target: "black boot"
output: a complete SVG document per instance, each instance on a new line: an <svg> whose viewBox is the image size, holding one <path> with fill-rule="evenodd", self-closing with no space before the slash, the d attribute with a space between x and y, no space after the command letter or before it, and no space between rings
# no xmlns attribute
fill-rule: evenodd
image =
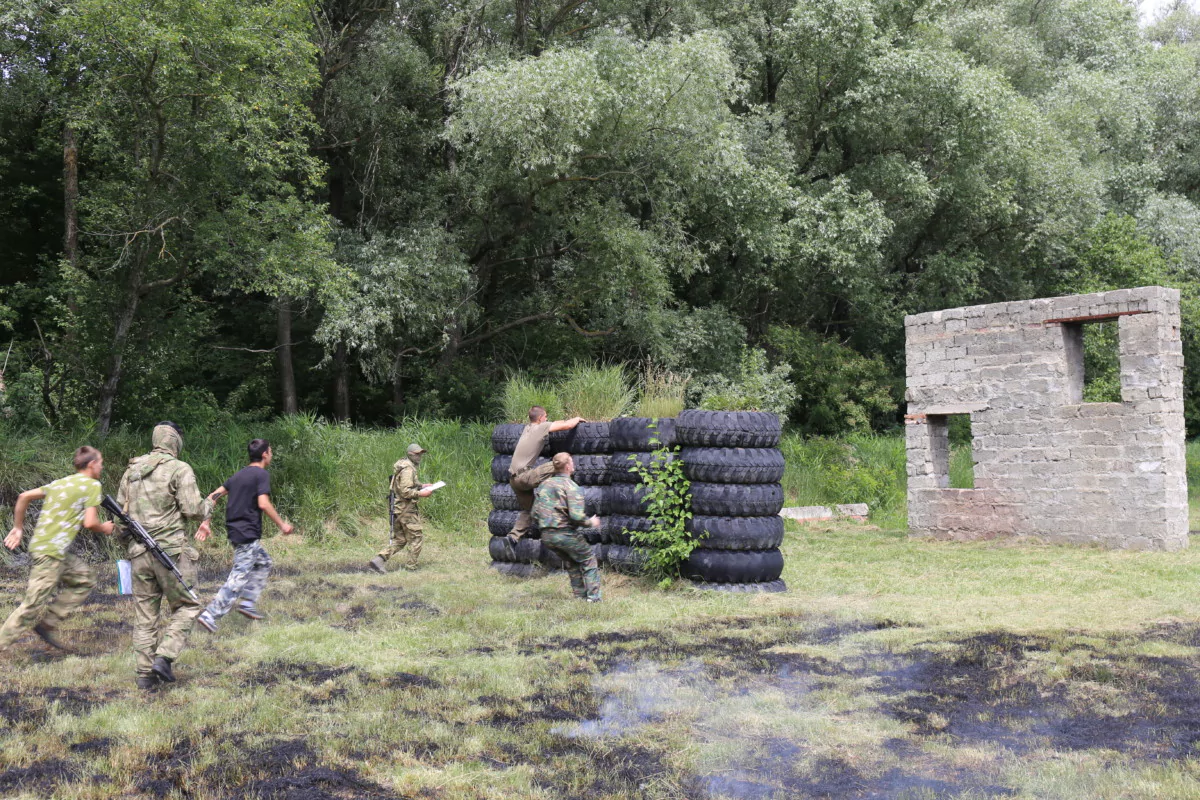
<svg viewBox="0 0 1200 800"><path fill-rule="evenodd" d="M156 673L142 674L138 673L136 677L136 685L138 689L148 691L157 689L160 684L160 680Z"/></svg>
<svg viewBox="0 0 1200 800"><path fill-rule="evenodd" d="M40 623L33 628L33 632L39 636L43 641L55 648L72 654L75 650L69 646L59 637L54 629L50 628L43 623Z"/></svg>
<svg viewBox="0 0 1200 800"><path fill-rule="evenodd" d="M161 656L156 656L151 668L154 674L158 676L163 682L175 682L175 677L173 673L171 660Z"/></svg>

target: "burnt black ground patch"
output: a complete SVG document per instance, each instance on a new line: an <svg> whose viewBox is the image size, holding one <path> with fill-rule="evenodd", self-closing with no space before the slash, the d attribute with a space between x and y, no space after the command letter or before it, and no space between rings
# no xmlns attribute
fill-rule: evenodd
<svg viewBox="0 0 1200 800"><path fill-rule="evenodd" d="M360 672L357 668L349 666L333 666L310 662L267 661L259 664L243 682L243 686L272 686L283 681L290 681L316 686L349 674Z"/></svg>
<svg viewBox="0 0 1200 800"><path fill-rule="evenodd" d="M21 723L34 724L41 724L50 713L51 708L56 708L58 713L79 716L89 713L92 709L109 701L113 698L113 693L97 693L89 690L69 687L45 687L25 690L11 690L0 692L0 718L13 725Z"/></svg>
<svg viewBox="0 0 1200 800"><path fill-rule="evenodd" d="M886 712L913 725L918 737L942 736L958 742L990 742L1019 753L1045 746L1060 750L1113 750L1142 760L1179 759L1200 755L1200 668L1190 660L1176 658L1102 655L1084 641L1072 646L1071 641L991 632L959 640L950 649L918 649L906 655L901 664L883 674L883 692L891 698L883 707ZM1061 677L1050 677L1038 657L1066 649L1090 654L1090 659Z"/></svg>
<svg viewBox="0 0 1200 800"><path fill-rule="evenodd" d="M762 630L753 629L743 618L714 619L698 625L682 627L676 633L660 631L618 631L598 633L583 638L547 639L534 641L519 647L518 652L524 655L549 654L570 651L583 661L591 663L596 671L604 672L620 664L643 659L665 662L700 660L709 677L735 679L742 676L776 675L781 672L804 673L827 677L847 674L851 669L818 656L770 652L772 648L800 644L828 644L850 635L887 626L874 623L827 624L814 630L799 616L765 621Z"/></svg>
<svg viewBox="0 0 1200 800"><path fill-rule="evenodd" d="M74 753L85 754L103 755L108 753L117 743L115 739L107 737L100 737L98 738L86 739L69 745L69 750Z"/></svg>
<svg viewBox="0 0 1200 800"><path fill-rule="evenodd" d="M36 762L26 767L14 767L0 772L0 796L9 796L18 792L45 794L54 792L58 787L78 782L83 776L79 766L60 759L49 759Z"/></svg>
<svg viewBox="0 0 1200 800"><path fill-rule="evenodd" d="M702 790L697 796L707 798L736 798L740 800L790 800L794 798L893 798L897 797L970 798L998 798L1014 796L1017 792L1011 788L989 784L975 773L934 763L918 752L911 752L903 768L891 768L878 775L868 775L842 758L826 756L808 759L804 748L786 739L773 739L762 742L761 754L740 762L735 768L699 779L697 784Z"/></svg>
<svg viewBox="0 0 1200 800"><path fill-rule="evenodd" d="M579 722L596 716L599 712L599 704L589 685L579 683L564 690L551 693L540 691L520 698L506 698L491 696L478 697L476 702L493 710L487 720L487 724L500 727L517 728L544 723Z"/></svg>
<svg viewBox="0 0 1200 800"><path fill-rule="evenodd" d="M556 798L567 800L592 800L598 797L614 797L639 798L647 796L646 788L652 784L690 784L691 780L668 765L668 753L641 745L565 739L558 742L545 753L562 766L556 769L541 769L535 782L538 786L550 790ZM587 775L587 781L578 780L581 775Z"/></svg>
<svg viewBox="0 0 1200 800"><path fill-rule="evenodd" d="M434 689L441 688L442 684L437 680L416 674L404 672L396 672L387 676L380 681L380 685L389 689L404 689L415 688Z"/></svg>
<svg viewBox="0 0 1200 800"><path fill-rule="evenodd" d="M203 776L206 782L226 789L225 797L249 800L276 798L280 800L341 800L345 798L361 798L365 800L392 800L399 795L361 776L356 770L322 762L320 756L304 741L297 739L279 742L257 749L252 749L235 762L220 770L210 771ZM229 782L236 775L236 783Z"/></svg>
<svg viewBox="0 0 1200 800"><path fill-rule="evenodd" d="M136 782L137 789L154 798L164 798L177 789L181 794L190 790L194 765L199 753L199 746L189 738L184 738L175 742L169 749L150 755Z"/></svg>

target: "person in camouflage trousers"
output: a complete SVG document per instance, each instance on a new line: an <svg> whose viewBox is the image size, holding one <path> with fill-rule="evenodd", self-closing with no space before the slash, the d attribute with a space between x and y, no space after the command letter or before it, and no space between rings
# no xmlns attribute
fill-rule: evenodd
<svg viewBox="0 0 1200 800"><path fill-rule="evenodd" d="M26 510L32 501L43 500L42 506L28 550L32 563L28 587L23 601L0 628L0 650L4 650L26 630L31 630L51 646L67 651L72 650L58 636L57 631L62 621L85 601L95 582L95 570L71 550L81 526L106 535L113 534L113 522L100 522L98 511L102 496L100 477L103 465L102 453L92 447L82 446L76 452L74 458L75 474L20 494L14 508L14 526L3 542L7 548L13 551L22 543Z"/></svg>
<svg viewBox="0 0 1200 800"><path fill-rule="evenodd" d="M599 527L599 520L595 517L586 517L584 496L578 485L571 479L574 469L573 459L567 453L558 453L552 459L555 474L536 487L531 516L542 532L542 545L555 551L569 565L567 569L574 597L591 602L600 602L601 592L598 563L592 549L578 529L585 527Z"/></svg>
<svg viewBox="0 0 1200 800"><path fill-rule="evenodd" d="M116 501L130 517L140 522L175 563L190 585L195 583L199 553L187 541L185 519L209 520L214 504L200 494L192 468L178 458L183 442L179 427L171 422L162 422L153 429L151 453L131 459L120 483ZM136 662L136 679L139 689L153 689L161 682L175 682L172 664L179 656L201 608L170 571L164 567L134 538L127 549L132 568L135 621L133 639Z"/></svg>
<svg viewBox="0 0 1200 800"><path fill-rule="evenodd" d="M417 479L417 471L422 455L426 452L418 443L408 445L406 457L396 462L394 466L391 488L393 498L391 531L388 545L367 564L369 568L382 574L386 573L385 562L404 548L408 547L406 569L416 570L423 543L423 527L417 505L419 499L430 496L432 492L428 484L422 484Z"/></svg>

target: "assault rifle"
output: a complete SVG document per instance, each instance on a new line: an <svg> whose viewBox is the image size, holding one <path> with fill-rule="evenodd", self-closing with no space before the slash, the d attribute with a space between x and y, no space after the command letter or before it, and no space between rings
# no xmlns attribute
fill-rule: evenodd
<svg viewBox="0 0 1200 800"><path fill-rule="evenodd" d="M134 538L140 543L167 569L175 576L191 598L199 605L200 600L183 576L174 562L171 558L154 539L141 523L128 516L111 496L105 495L100 507L106 510L126 528L127 534Z"/></svg>
<svg viewBox="0 0 1200 800"><path fill-rule="evenodd" d="M389 537L395 529L395 499L394 484L395 476L393 475L389 481L388 507L389 513Z"/></svg>

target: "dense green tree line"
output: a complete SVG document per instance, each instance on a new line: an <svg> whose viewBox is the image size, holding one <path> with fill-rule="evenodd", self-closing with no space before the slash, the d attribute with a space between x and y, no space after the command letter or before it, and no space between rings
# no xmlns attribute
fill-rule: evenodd
<svg viewBox="0 0 1200 800"><path fill-rule="evenodd" d="M1134 4L1120 0L509 0L468 3L274 0L8 0L0 12L0 323L11 340L2 413L20 425L145 423L166 413L201 422L216 415L308 411L372 423L407 414L492 415L496 383L512 368L542 377L575 360L638 361L704 379L739 376L745 363L788 367L797 391L792 422L819 433L893 425L900 405L904 314L971 303L1162 282L1184 291L1187 353L1198 364L1200 319L1200 18L1183 4L1141 29ZM1200 378L1189 372L1189 419L1200 428Z"/></svg>

